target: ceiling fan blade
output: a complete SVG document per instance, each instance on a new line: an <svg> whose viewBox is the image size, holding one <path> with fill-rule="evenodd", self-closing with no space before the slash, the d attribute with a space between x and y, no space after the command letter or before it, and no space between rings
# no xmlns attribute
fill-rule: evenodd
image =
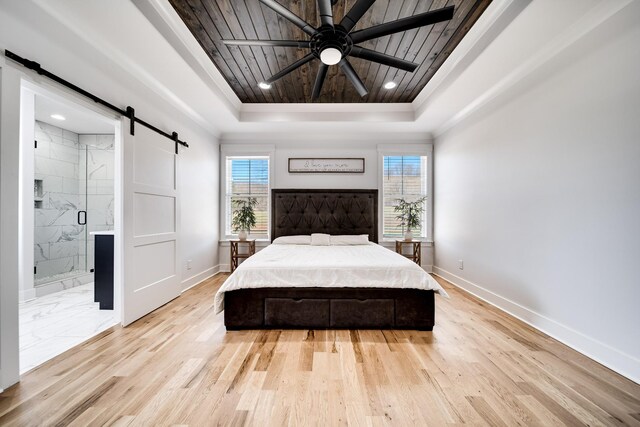
<svg viewBox="0 0 640 427"><path fill-rule="evenodd" d="M368 94L368 90L346 58L343 58L338 64L342 70L351 82L358 93L362 97Z"/></svg>
<svg viewBox="0 0 640 427"><path fill-rule="evenodd" d="M412 72L420 65L409 61L379 52L357 46L353 46L349 54L349 55L378 63L411 72Z"/></svg>
<svg viewBox="0 0 640 427"><path fill-rule="evenodd" d="M321 21L322 25L328 25L332 27L334 26L333 19L331 0L318 0L318 7Z"/></svg>
<svg viewBox="0 0 640 427"><path fill-rule="evenodd" d="M316 58L314 55L310 53L304 57L297 61L286 67L282 70L269 78L269 79L265 80L265 83L270 84L278 80L293 71L312 60Z"/></svg>
<svg viewBox="0 0 640 427"><path fill-rule="evenodd" d="M319 98L325 79L329 66L321 63L318 71L313 90L312 96L312 100Z"/></svg>
<svg viewBox="0 0 640 427"><path fill-rule="evenodd" d="M444 8L424 13L371 27L363 30L356 31L350 34L352 40L354 44L361 43L365 41L400 32L452 19L454 14L454 6L449 6Z"/></svg>
<svg viewBox="0 0 640 427"><path fill-rule="evenodd" d="M310 41L286 40L221 40L226 45L249 46L261 46L284 47L310 48Z"/></svg>
<svg viewBox="0 0 640 427"><path fill-rule="evenodd" d="M289 10L284 7L274 0L260 0L261 4L262 3L294 24L300 28L306 33L310 35L314 35L318 32L316 29Z"/></svg>
<svg viewBox="0 0 640 427"><path fill-rule="evenodd" d="M367 11L375 2L375 0L358 0L350 10L343 18L340 24L349 33L357 23Z"/></svg>

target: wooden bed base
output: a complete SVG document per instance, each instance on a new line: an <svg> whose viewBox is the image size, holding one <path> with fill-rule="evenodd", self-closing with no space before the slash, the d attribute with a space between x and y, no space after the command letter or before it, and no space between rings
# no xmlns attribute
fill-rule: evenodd
<svg viewBox="0 0 640 427"><path fill-rule="evenodd" d="M410 289L356 288L258 288L231 291L225 293L224 321L227 330L256 329L414 329L431 331L434 325L434 291Z"/></svg>

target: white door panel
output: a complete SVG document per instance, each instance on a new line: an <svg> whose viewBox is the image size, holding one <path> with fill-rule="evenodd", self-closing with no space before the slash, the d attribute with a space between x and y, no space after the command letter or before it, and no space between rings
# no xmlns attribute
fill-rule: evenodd
<svg viewBox="0 0 640 427"><path fill-rule="evenodd" d="M153 145L157 143L153 141L145 141L137 142L134 148L134 178L136 183L167 190L174 190L177 188L176 181L176 170L174 146L174 142L156 133L154 139L163 139L163 144L171 149L168 151L159 146ZM138 133L138 129L144 129L143 131L147 133L153 133L153 132L141 126L136 127L136 137L139 137Z"/></svg>
<svg viewBox="0 0 640 427"><path fill-rule="evenodd" d="M175 197L140 193L136 193L134 197L134 237L140 237L165 233L175 233L176 229L175 216ZM164 215L156 215L157 212L164 212Z"/></svg>
<svg viewBox="0 0 640 427"><path fill-rule="evenodd" d="M139 125L135 129L135 136L125 134L124 161L125 168L124 229L124 273L123 324L127 325L177 297L180 293L179 245L178 240L179 206L177 190L178 186L177 179L178 157L174 151L174 142Z"/></svg>

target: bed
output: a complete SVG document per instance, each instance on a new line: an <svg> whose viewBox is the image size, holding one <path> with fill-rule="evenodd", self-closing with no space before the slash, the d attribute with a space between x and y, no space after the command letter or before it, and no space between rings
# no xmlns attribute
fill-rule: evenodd
<svg viewBox="0 0 640 427"><path fill-rule="evenodd" d="M311 235L317 233L332 235L365 236L365 242L357 245L319 246L295 244L272 244L243 262L225 282L216 295L215 306L217 312L224 310L225 327L229 330L252 329L312 328L351 329L407 329L432 330L434 324L435 302L434 292L446 294L439 284L419 267L404 257L377 245L378 221L377 190L313 190L273 189L271 202L272 239L287 236Z"/></svg>

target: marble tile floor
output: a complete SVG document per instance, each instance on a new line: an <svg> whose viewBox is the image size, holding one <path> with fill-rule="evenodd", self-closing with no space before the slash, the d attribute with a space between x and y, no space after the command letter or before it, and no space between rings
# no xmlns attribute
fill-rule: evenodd
<svg viewBox="0 0 640 427"><path fill-rule="evenodd" d="M113 310L99 310L98 303L93 302L93 283L87 284L47 295L20 304L19 319L20 361L20 372L24 373L116 324L117 322Z"/></svg>

